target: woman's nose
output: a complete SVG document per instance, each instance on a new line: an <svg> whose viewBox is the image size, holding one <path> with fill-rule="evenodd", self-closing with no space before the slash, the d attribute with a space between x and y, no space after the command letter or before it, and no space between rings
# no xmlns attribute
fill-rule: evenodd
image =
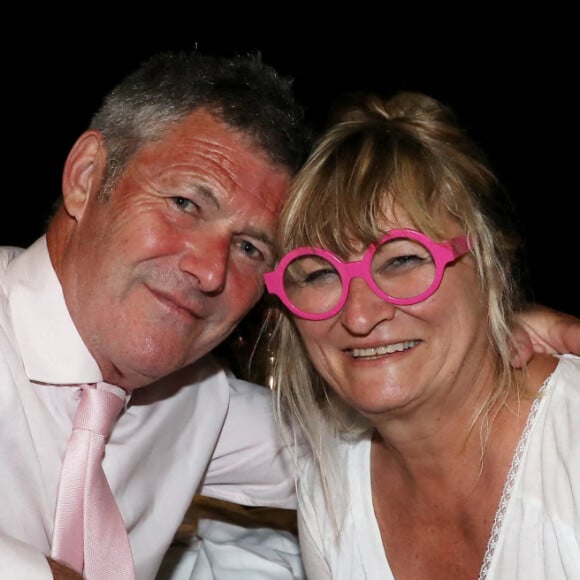
<svg viewBox="0 0 580 580"><path fill-rule="evenodd" d="M374 293L365 280L357 277L352 279L345 304L341 312L341 322L351 333L363 335L369 332L380 322L384 320L391 320L395 312L396 306L386 301Z"/></svg>

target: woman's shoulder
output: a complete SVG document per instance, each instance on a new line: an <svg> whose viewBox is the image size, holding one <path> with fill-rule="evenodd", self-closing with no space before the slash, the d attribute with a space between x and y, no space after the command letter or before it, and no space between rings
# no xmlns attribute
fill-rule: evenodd
<svg viewBox="0 0 580 580"><path fill-rule="evenodd" d="M545 393L552 391L554 389L559 389L561 384L572 384L572 392L567 394L575 395L574 390L580 395L580 356L572 354L552 354L542 353L533 355L527 366L527 383L529 391L534 393L539 391Z"/></svg>
<svg viewBox="0 0 580 580"><path fill-rule="evenodd" d="M369 469L371 436L364 435L353 439L338 437L326 448L325 466L326 476L336 482L343 481L342 485L352 486L351 478L359 483L361 473ZM299 493L312 497L316 497L318 502L324 502L323 486L320 462L309 452L302 457L299 470ZM342 490L342 486L336 490L338 496ZM332 474L328 473L328 469L332 469Z"/></svg>
<svg viewBox="0 0 580 580"><path fill-rule="evenodd" d="M580 356L569 354L555 356L557 363L553 371L546 379L540 390L540 399L537 403L540 420L545 425L542 431L544 439L551 438L555 446L568 445L580 445L580 399Z"/></svg>
<svg viewBox="0 0 580 580"><path fill-rule="evenodd" d="M557 386L560 395L580 402L580 356L571 354L554 355L558 362L554 370L548 379L548 384L552 383L555 389Z"/></svg>
<svg viewBox="0 0 580 580"><path fill-rule="evenodd" d="M577 374L580 373L580 355L572 354L569 353L565 354L554 355L559 359L559 367L562 366L563 368L568 369Z"/></svg>

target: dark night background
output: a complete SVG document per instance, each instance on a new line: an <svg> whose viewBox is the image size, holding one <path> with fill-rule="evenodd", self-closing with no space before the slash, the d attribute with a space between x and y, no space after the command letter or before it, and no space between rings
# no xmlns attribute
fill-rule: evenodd
<svg viewBox="0 0 580 580"><path fill-rule="evenodd" d="M566 33L567 16L528 15L517 23L475 22L468 19L444 31L433 25L429 34L416 29L412 19L401 22L395 32L389 19L375 32L353 24L350 30L324 39L316 29L305 30L288 22L289 31L267 40L248 33L245 40L232 39L226 31L197 33L195 26L177 31L162 24L154 31L143 30L140 26L85 30L79 22L39 35L28 32L19 45L5 46L3 63L4 137L3 197L0 212L0 244L27 245L41 234L52 202L59 195L61 171L66 156L76 137L84 130L105 93L132 68L156 50L195 47L205 52L222 53L262 51L262 58L285 75L293 76L296 93L307 109L308 120L319 129L332 102L338 95L355 90L368 90L387 95L402 89L422 90L446 102L456 111L462 124L487 153L498 176L511 195L517 212L517 224L525 239L531 300L580 316L576 277L578 268L576 156L578 149L575 131L578 93L574 88L578 71L576 42Z"/></svg>

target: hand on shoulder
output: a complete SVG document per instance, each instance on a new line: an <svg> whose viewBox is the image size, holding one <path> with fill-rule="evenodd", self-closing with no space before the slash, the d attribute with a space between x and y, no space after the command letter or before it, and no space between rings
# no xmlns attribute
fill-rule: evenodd
<svg viewBox="0 0 580 580"><path fill-rule="evenodd" d="M518 352L514 353L513 362L514 366L518 367L527 362L534 353L543 353L558 354L569 353L580 355L580 319L572 315L554 310L545 306L534 305L518 314L514 335L518 348Z"/></svg>

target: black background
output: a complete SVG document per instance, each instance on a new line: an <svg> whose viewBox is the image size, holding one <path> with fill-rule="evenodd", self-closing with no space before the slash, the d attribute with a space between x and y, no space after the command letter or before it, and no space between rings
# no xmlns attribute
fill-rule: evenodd
<svg viewBox="0 0 580 580"><path fill-rule="evenodd" d="M52 202L60 195L61 170L69 149L108 90L142 60L157 50L198 47L202 51L225 54L260 51L263 59L293 79L298 98L305 104L309 121L319 129L324 123L326 110L338 95L355 90L368 90L387 95L402 89L421 90L448 103L457 113L463 125L488 154L498 176L512 196L517 212L519 227L526 240L525 254L528 262L530 299L580 316L576 278L579 264L577 252L577 119L580 90L576 88L578 70L577 43L567 31L573 16L555 12L527 14L506 23L502 15L489 19L463 15L444 28L425 17L420 30L413 14L398 19L372 12L352 19L340 30L329 22L308 28L267 15L263 29L281 29L266 39L260 32L248 33L240 39L216 25L212 31L179 13L169 14L152 25L135 22L114 26L75 19L70 23L58 22L34 32L21 21L13 22L13 40L4 40L3 194L0 209L0 244L27 245L41 234ZM223 8L230 22L238 18ZM35 13L37 25L44 16Z"/></svg>

